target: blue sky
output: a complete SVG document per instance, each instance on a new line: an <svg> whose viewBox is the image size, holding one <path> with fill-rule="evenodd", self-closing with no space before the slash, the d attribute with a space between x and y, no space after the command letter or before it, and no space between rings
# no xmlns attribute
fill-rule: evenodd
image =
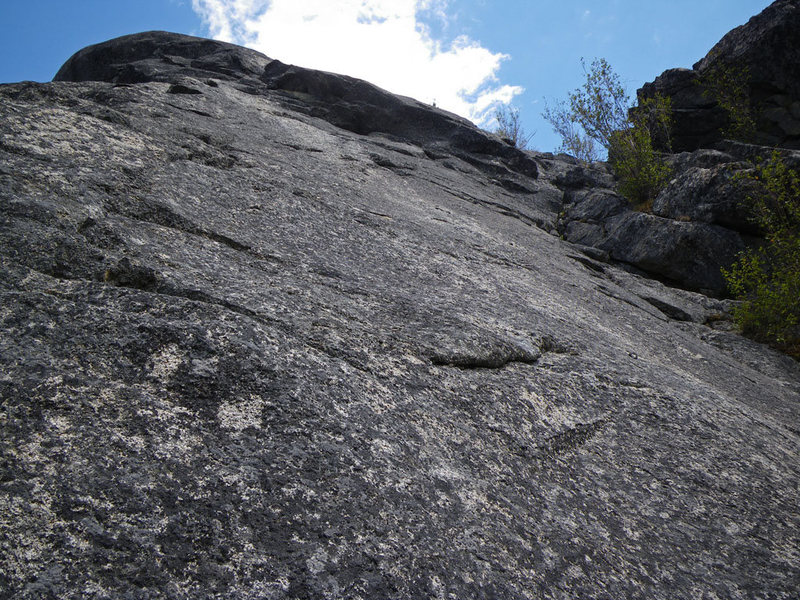
<svg viewBox="0 0 800 600"><path fill-rule="evenodd" d="M130 33L156 28L244 43L284 62L350 74L367 79L386 88L457 112L487 126L495 103L510 103L519 108L526 130L537 132L530 145L541 150L553 150L560 142L540 116L545 102L559 100L582 82L581 58L605 57L631 92L670 67L692 67L728 30L742 24L770 4L770 0L610 0L603 2L584 0L158 0L1 0L0 82L48 81L71 54L87 45Z"/></svg>

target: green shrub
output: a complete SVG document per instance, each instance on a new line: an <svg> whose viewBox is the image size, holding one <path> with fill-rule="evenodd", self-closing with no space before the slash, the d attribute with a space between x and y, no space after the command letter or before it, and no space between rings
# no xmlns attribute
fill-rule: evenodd
<svg viewBox="0 0 800 600"><path fill-rule="evenodd" d="M800 360L800 174L788 167L778 153L774 152L770 159L745 176L758 184L759 192L748 198L757 224L765 235L766 243L761 247L744 252L730 270L722 270L731 293L743 302L734 310L734 317L744 333L760 341L769 343Z"/></svg>
<svg viewBox="0 0 800 600"><path fill-rule="evenodd" d="M698 81L704 87L703 95L717 102L726 112L729 118L729 124L721 133L728 138L744 142L754 142L756 127L749 92L750 71L746 65L736 64L726 64L719 62L704 72Z"/></svg>
<svg viewBox="0 0 800 600"><path fill-rule="evenodd" d="M659 94L654 97L642 101L639 106L631 110L631 125L626 129L613 132L609 149L609 161L619 179L619 192L640 210L649 211L656 196L666 185L670 179L672 172L653 148L653 138L659 134L669 145L669 132L671 125L670 101Z"/></svg>
<svg viewBox="0 0 800 600"><path fill-rule="evenodd" d="M664 163L653 149L650 137L646 130L634 127L629 131L620 133L618 138L614 141L610 155L610 161L619 181L618 188L620 193L626 198L639 210L649 212L652 207L652 202L669 181L671 176L671 169Z"/></svg>
<svg viewBox="0 0 800 600"><path fill-rule="evenodd" d="M582 160L589 161L599 158L595 142L607 150L609 162L619 179L619 192L640 209L649 210L652 201L669 180L670 171L653 147L652 141L655 135L665 147L669 147L669 133L671 125L671 109L669 100L659 95L641 102L639 106L633 107L619 78L605 59L595 59L588 70L582 59L586 80L582 86L569 94L568 101L559 103L555 108L548 107L543 114L563 140L560 150L568 152Z"/></svg>

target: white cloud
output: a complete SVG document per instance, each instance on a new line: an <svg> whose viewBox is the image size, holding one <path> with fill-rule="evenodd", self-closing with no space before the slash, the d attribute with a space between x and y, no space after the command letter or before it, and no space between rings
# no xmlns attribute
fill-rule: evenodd
<svg viewBox="0 0 800 600"><path fill-rule="evenodd" d="M488 123L496 103L508 103L524 90L520 87L500 84L496 75L507 55L492 52L464 35L448 43L433 39L425 19L438 19L447 23L446 0L194 0L193 8L204 20L212 37L249 46L286 63L345 74L364 79L391 91L432 103L482 124Z"/></svg>

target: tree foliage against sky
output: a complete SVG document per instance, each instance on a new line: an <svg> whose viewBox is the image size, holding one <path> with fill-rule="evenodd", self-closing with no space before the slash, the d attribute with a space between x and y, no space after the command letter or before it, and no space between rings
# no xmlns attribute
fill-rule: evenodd
<svg viewBox="0 0 800 600"><path fill-rule="evenodd" d="M581 62L586 78L584 84L569 94L567 100L560 102L554 107L547 107L542 115L562 138L560 150L586 161L596 160L600 157L598 145L609 150L614 132L628 127L628 111L631 105L629 98L617 75L605 59L594 59L588 69L583 58Z"/></svg>
<svg viewBox="0 0 800 600"><path fill-rule="evenodd" d="M506 105L501 105L495 112L495 118L496 126L494 133L501 137L506 139L519 149L526 149L536 132L529 134L523 128L519 109Z"/></svg>
<svg viewBox="0 0 800 600"><path fill-rule="evenodd" d="M620 181L620 192L638 207L647 208L669 179L670 171L653 148L653 137L666 138L668 145L670 124L670 101L659 95L634 106L620 79L605 59L594 59L588 69L584 59L582 64L586 79L583 85L569 94L568 99L546 109L543 115L562 138L560 150L568 153L583 161L594 161L600 157L599 146L606 150L608 159Z"/></svg>

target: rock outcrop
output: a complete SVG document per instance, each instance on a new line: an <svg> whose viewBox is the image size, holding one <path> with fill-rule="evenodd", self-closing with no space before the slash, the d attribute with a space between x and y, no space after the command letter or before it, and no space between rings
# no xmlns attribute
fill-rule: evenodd
<svg viewBox="0 0 800 600"><path fill-rule="evenodd" d="M746 177L761 158L770 156L774 149L728 141L717 143L720 150L700 150L665 156L675 176L653 202L650 213L638 212L616 192L614 179L604 171L605 165L575 166L567 177L555 180L564 191L564 205L557 222L557 230L567 241L596 249L604 257L630 266L673 285L720 297L725 295L727 287L720 270L729 268L739 253L749 246L763 243L763 232L758 229L748 208L750 196L759 190ZM800 151L780 150L786 166L800 171Z"/></svg>
<svg viewBox="0 0 800 600"><path fill-rule="evenodd" d="M727 288L720 269L729 268L741 250L763 242L747 208L748 198L755 189L741 176L751 170L757 161L770 157L775 146L781 147L783 159L791 166L800 166L800 153L790 148L800 148L800 9L800 0L778 0L750 21L727 34L693 69L670 69L636 93L642 99L660 93L671 98L674 121L670 151L677 152L666 157L673 169L674 178L654 201L649 215L635 212L616 192L614 181L601 181L580 168L565 187L565 205L556 227L566 240L594 248L611 258L678 286L716 296L724 296ZM746 90L756 113L754 138L758 145L738 143L723 138L730 119L702 83L709 73L724 66L747 71L749 80Z"/></svg>
<svg viewBox="0 0 800 600"><path fill-rule="evenodd" d="M85 49L68 62L53 83L0 85L0 206L0 596L12 598L348 598L795 598L800 580L800 402L800 366L732 332L727 302L661 284L610 262L615 251L575 246L554 235L572 210L572 229L624 215L609 172L558 156L520 152L458 117L350 78L289 67L250 50L175 34L149 32ZM697 207L691 226L721 227L727 210ZM715 156L686 158L697 169L714 169ZM693 175L686 189L699 189L713 173ZM658 209L672 215L688 209L665 201ZM632 216L643 227L657 216Z"/></svg>
<svg viewBox="0 0 800 600"><path fill-rule="evenodd" d="M757 120L756 142L763 145L800 149L800 0L777 0L747 23L731 31L701 60L690 69L670 69L638 91L638 97L651 97L657 92L672 99L674 122L672 146L675 151L691 151L701 148L709 148L723 139L722 131L728 124L728 115L706 91L703 76L722 66L733 67L748 73L747 91Z"/></svg>
<svg viewBox="0 0 800 600"><path fill-rule="evenodd" d="M614 189L613 178L599 185L598 178L586 175L588 168L580 166L565 186L564 205L557 226L564 239L573 243L594 248L607 258L630 266L678 286L717 296L722 296L727 288L720 269L729 267L746 245L742 233L708 217L705 213L712 210L697 202L696 196L707 189L696 190L700 177L687 166L701 160L698 156L685 157L687 169L680 172L654 203L652 214L636 211ZM725 207L736 202L738 195L725 200ZM734 223L736 228L746 228L748 220ZM720 212L719 203L712 200L711 204Z"/></svg>

